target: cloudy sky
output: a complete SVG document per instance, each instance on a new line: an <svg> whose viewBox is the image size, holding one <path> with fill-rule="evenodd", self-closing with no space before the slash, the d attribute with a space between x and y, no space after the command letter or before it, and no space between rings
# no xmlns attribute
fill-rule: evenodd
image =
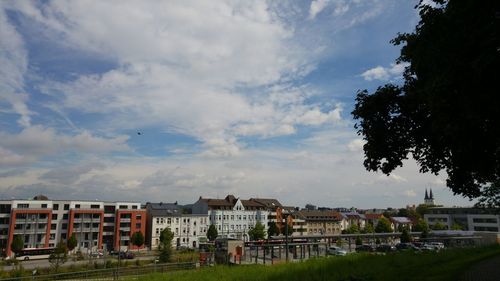
<svg viewBox="0 0 500 281"><path fill-rule="evenodd" d="M389 176L366 172L363 167L362 140L355 132L351 115L356 90L374 88L388 82L400 83L404 65L393 64L400 51L388 42L399 32L411 32L418 21L418 14L414 7L418 1L379 0L253 1L83 1L0 1L0 198L26 198L42 192L52 198L154 201L192 203L200 196L221 198L230 193L240 197L274 197L289 205L303 206L307 203L333 207L398 207L422 202L425 188L432 188L438 203L446 205L472 205L469 201L453 195L444 185L445 176L422 175L412 160Z"/></svg>

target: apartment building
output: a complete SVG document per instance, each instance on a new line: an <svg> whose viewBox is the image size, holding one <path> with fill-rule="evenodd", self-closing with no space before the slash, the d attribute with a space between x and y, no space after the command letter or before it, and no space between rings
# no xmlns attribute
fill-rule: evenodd
<svg viewBox="0 0 500 281"><path fill-rule="evenodd" d="M77 249L87 253L103 249L107 250L130 249L138 248L130 244L130 238L132 234L139 231L145 234L146 211L140 208L140 203L84 201L56 200L50 200L41 194L30 200L0 200L0 245L5 256L12 256L10 247L15 235L21 235L24 242L24 248L47 248L54 247L60 241L66 241L73 233L78 241Z"/></svg>
<svg viewBox="0 0 500 281"><path fill-rule="evenodd" d="M160 234L165 228L169 228L174 235L172 246L179 248L197 248L201 242L207 242L208 218L208 214L191 214L190 211L177 204L177 202L173 203L161 203L146 203L147 219L146 244L152 249L157 249L160 243Z"/></svg>
<svg viewBox="0 0 500 281"><path fill-rule="evenodd" d="M446 226L447 229L451 229L454 224L458 225L462 230L477 231L481 231L500 232L500 209L494 209L470 208L452 207L433 207L429 208L424 216L424 218L431 227L438 222Z"/></svg>
<svg viewBox="0 0 500 281"><path fill-rule="evenodd" d="M254 227L257 222L259 222L264 226L267 233L269 212L265 205L264 205L255 201L238 199L232 195L228 195L223 199L204 198L200 197L198 201L192 205L192 213L200 215L208 215L209 221L208 225L214 224L220 236L241 239L246 241L249 240L248 231Z"/></svg>
<svg viewBox="0 0 500 281"><path fill-rule="evenodd" d="M302 219L305 221L306 229L308 235L331 235L340 234L342 230L342 215L338 212L331 210L326 210L322 211L318 210L308 210L304 209L297 212L296 215L297 217Z"/></svg>

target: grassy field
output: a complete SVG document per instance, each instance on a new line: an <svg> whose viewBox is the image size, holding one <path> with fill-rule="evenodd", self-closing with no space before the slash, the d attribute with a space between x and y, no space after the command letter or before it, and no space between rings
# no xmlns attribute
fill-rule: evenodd
<svg viewBox="0 0 500 281"><path fill-rule="evenodd" d="M478 248L456 249L445 250L438 253L427 252L423 253L417 253L409 252L384 255L355 254L342 257L332 257L308 260L304 262L265 266L254 265L229 267L225 266L218 266L210 268L204 268L194 271L185 271L162 274L154 274L144 277L138 280L169 280L180 281L185 280L208 281L243 280L253 281L260 280L276 281L281 280L291 281L314 280L337 280L348 281L382 280L386 281L395 280L401 281L408 280L456 280L472 265L489 258L500 255L500 245Z"/></svg>

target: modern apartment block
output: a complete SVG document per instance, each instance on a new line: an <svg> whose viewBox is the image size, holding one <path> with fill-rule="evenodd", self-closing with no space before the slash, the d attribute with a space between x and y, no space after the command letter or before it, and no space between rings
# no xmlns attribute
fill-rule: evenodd
<svg viewBox="0 0 500 281"><path fill-rule="evenodd" d="M241 239L247 241L249 240L248 231L251 229L259 222L265 227L267 233L269 212L265 205L251 200L244 200L237 198L232 195L228 195L224 199L200 198L192 207L192 213L200 215L208 215L209 221L208 225L215 225L219 235L224 237Z"/></svg>
<svg viewBox="0 0 500 281"><path fill-rule="evenodd" d="M446 226L447 229L451 229L454 224L459 225L463 230L476 231L483 231L500 232L500 210L496 209L467 208L453 207L449 208L445 207L433 207L428 209L424 217L429 225L433 225L439 222L440 223Z"/></svg>
<svg viewBox="0 0 500 281"><path fill-rule="evenodd" d="M136 248L130 244L130 236L138 231L145 235L146 223L146 212L141 208L140 203L84 201L49 200L46 196L40 195L31 200L0 200L0 244L3 254L7 256L12 255L10 247L15 235L21 235L24 242L24 248L47 248L54 247L60 241L66 241L73 233L78 243L77 249L86 252L96 251L101 249L114 250Z"/></svg>
<svg viewBox="0 0 500 281"><path fill-rule="evenodd" d="M208 227L208 214L188 214L186 209L176 203L161 203L146 203L147 219L146 244L152 249L157 249L160 243L160 234L165 228L169 228L174 234L173 242L173 247L197 248L201 242L206 242L207 238L206 238Z"/></svg>

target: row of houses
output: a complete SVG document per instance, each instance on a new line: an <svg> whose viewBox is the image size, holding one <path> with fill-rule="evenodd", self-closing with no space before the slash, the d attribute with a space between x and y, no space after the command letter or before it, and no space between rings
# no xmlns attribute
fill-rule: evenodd
<svg viewBox="0 0 500 281"><path fill-rule="evenodd" d="M293 236L318 235L335 235L347 230L355 224L359 230L371 224L374 228L383 216L380 212L358 212L354 210L306 209L284 206L276 199L251 198L247 200L230 195L222 199L200 197L195 203L188 205L180 205L176 202L172 203L147 203L143 205L138 202L111 202L60 200L51 200L41 195L29 200L0 200L0 247L4 255L11 256L10 246L15 235L21 235L24 242L24 248L46 248L53 247L60 241L66 241L74 234L78 242L78 249L90 252L101 250L123 250L147 248L155 249L159 246L160 234L167 227L174 233L173 247L197 248L200 244L207 241L207 232L210 225L214 225L219 236L249 240L248 232L258 223L262 224L266 231L274 223L283 231L284 226L289 225ZM468 229L478 231L489 231L498 232L500 227L498 214L491 214L462 208L466 213L465 217L460 210L452 209L429 208L429 213L424 216L430 225L440 221L451 228L453 223L467 224ZM411 229L415 222L405 217L389 217L391 228L397 231L401 226ZM140 246L133 245L130 240L135 232L141 232L145 238L145 244Z"/></svg>

